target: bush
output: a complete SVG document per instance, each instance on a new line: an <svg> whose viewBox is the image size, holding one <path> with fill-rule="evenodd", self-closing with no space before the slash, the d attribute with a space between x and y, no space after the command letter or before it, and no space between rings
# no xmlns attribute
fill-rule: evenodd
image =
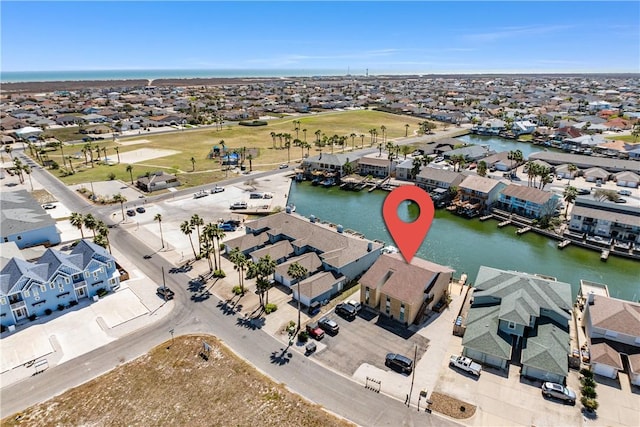
<svg viewBox="0 0 640 427"><path fill-rule="evenodd" d="M581 400L582 405L589 411L596 411L599 405L598 402L594 399L583 396Z"/></svg>
<svg viewBox="0 0 640 427"><path fill-rule="evenodd" d="M254 120L252 121L241 121L240 120L239 125L244 126L267 126L268 123L266 121Z"/></svg>
<svg viewBox="0 0 640 427"><path fill-rule="evenodd" d="M99 297L103 297L108 294L108 290L107 292L104 288L99 288L96 293Z"/></svg>
<svg viewBox="0 0 640 427"><path fill-rule="evenodd" d="M581 390L583 396L588 398L595 399L597 396L597 394L594 387L588 386L584 386Z"/></svg>
<svg viewBox="0 0 640 427"><path fill-rule="evenodd" d="M74 300L72 300L69 305L72 307L78 305L78 302Z"/></svg>
<svg viewBox="0 0 640 427"><path fill-rule="evenodd" d="M584 377L580 380L584 387L590 387L594 388L596 387L596 383L595 380L592 379L594 378Z"/></svg>
<svg viewBox="0 0 640 427"><path fill-rule="evenodd" d="M213 277L218 278L222 278L226 277L226 275L224 271L222 270L217 270L213 272Z"/></svg>
<svg viewBox="0 0 640 427"><path fill-rule="evenodd" d="M309 335L307 332L303 330L298 333L298 340L303 343L307 342L309 337Z"/></svg>
<svg viewBox="0 0 640 427"><path fill-rule="evenodd" d="M50 315L52 314L52 310L48 308L46 309L45 310L45 315Z"/></svg>
<svg viewBox="0 0 640 427"><path fill-rule="evenodd" d="M60 304L59 303L57 307L59 311L63 311L64 309L64 305Z"/></svg>
<svg viewBox="0 0 640 427"><path fill-rule="evenodd" d="M236 295L240 295L244 292L242 292L242 287L238 285L237 285L232 288L232 292Z"/></svg>
<svg viewBox="0 0 640 427"><path fill-rule="evenodd" d="M265 312L267 315L277 310L277 304L270 303L265 305Z"/></svg>
<svg viewBox="0 0 640 427"><path fill-rule="evenodd" d="M588 378L593 378L594 375L592 371L586 368L582 368L580 371L580 373L583 377Z"/></svg>
<svg viewBox="0 0 640 427"><path fill-rule="evenodd" d="M108 179L111 180L115 180L116 176L116 174L112 172L108 174Z"/></svg>
<svg viewBox="0 0 640 427"><path fill-rule="evenodd" d="M33 314L28 317L30 321L35 321L37 317L35 314Z"/></svg>

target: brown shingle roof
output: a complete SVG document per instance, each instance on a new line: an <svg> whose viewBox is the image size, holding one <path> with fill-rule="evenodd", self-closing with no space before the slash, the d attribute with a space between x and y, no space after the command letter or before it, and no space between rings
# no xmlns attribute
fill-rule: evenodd
<svg viewBox="0 0 640 427"><path fill-rule="evenodd" d="M589 311L592 324L595 327L624 334L635 337L640 336L640 304L596 295L594 297L594 304L589 307Z"/></svg>
<svg viewBox="0 0 640 427"><path fill-rule="evenodd" d="M512 184L510 184L501 191L503 195L512 197L518 199L531 202L540 205L542 205L549 201L553 195L551 192L544 191L533 187L524 186Z"/></svg>
<svg viewBox="0 0 640 427"><path fill-rule="evenodd" d="M487 178L475 175L471 175L466 177L459 186L460 188L474 191L479 192L485 194L489 194L494 187L499 184L499 181L489 178Z"/></svg>

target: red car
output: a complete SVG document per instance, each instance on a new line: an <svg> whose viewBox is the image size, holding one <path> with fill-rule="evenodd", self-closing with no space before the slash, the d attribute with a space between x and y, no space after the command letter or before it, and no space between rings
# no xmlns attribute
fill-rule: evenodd
<svg viewBox="0 0 640 427"><path fill-rule="evenodd" d="M306 326L306 331L309 335L310 336L317 340L321 340L324 336L325 334L324 330L320 328L317 324L310 324Z"/></svg>

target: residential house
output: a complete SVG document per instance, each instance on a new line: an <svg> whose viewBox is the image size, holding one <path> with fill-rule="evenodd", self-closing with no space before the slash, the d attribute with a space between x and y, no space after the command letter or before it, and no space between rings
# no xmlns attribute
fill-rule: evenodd
<svg viewBox="0 0 640 427"><path fill-rule="evenodd" d="M586 234L592 236L598 236L625 242L632 242L639 246L640 242L640 223L637 218L640 218L640 207L629 206L593 200L588 198L578 197L571 212L571 218L569 224L569 230L573 232Z"/></svg>
<svg viewBox="0 0 640 427"><path fill-rule="evenodd" d="M580 171L580 170L576 168L576 170L572 171L569 170L569 164L563 164L556 167L555 170L556 175L562 178L563 179L574 179Z"/></svg>
<svg viewBox="0 0 640 427"><path fill-rule="evenodd" d="M487 169L501 171L507 171L511 170L515 167L517 167L517 163L509 158L510 156L509 152L503 151L486 157L481 160L487 164Z"/></svg>
<svg viewBox="0 0 640 427"><path fill-rule="evenodd" d="M370 175L377 178L384 178L396 171L396 162L385 157L379 157L375 156L367 156L363 157L358 160L358 171L360 175L365 176Z"/></svg>
<svg viewBox="0 0 640 427"><path fill-rule="evenodd" d="M569 164L573 164L582 169L587 169L593 167L598 167L603 169L610 173L614 173L624 171L630 171L640 175L640 162L635 161L601 157L597 157L585 155L546 151L529 154L529 160L542 160L552 165ZM640 158L640 146L638 148L639 160Z"/></svg>
<svg viewBox="0 0 640 427"><path fill-rule="evenodd" d="M466 319L466 327L462 343L464 355L485 364L506 370L509 360L519 361L522 365L521 376L547 381L564 383L568 370L569 340L569 322L571 318L572 296L570 284L526 273L496 269L491 267L481 266L474 287L473 302Z"/></svg>
<svg viewBox="0 0 640 427"><path fill-rule="evenodd" d="M474 175L470 175L463 180L458 187L458 193L454 202L454 206L457 206L458 210L483 212L488 210L498 201L501 190L506 187L506 183L493 179Z"/></svg>
<svg viewBox="0 0 640 427"><path fill-rule="evenodd" d="M330 174L328 175L335 175L340 179L343 175L343 166L347 163L353 162L355 160L352 154L351 156L344 154L335 154L321 153L317 156L310 157L303 160L301 166L306 177L310 179L314 176Z"/></svg>
<svg viewBox="0 0 640 427"><path fill-rule="evenodd" d="M638 188L640 181L640 177L638 174L628 171L624 171L618 173L614 175L614 179L616 182L617 186L634 188Z"/></svg>
<svg viewBox="0 0 640 427"><path fill-rule="evenodd" d="M606 171L602 169L597 167L593 167L583 171L583 175L586 182L605 182L609 180L610 174Z"/></svg>
<svg viewBox="0 0 640 427"><path fill-rule="evenodd" d="M442 298L452 278L453 269L443 266L415 257L414 257L409 265L400 254L382 254L360 279L360 301L366 306L406 325L420 322L423 314Z"/></svg>
<svg viewBox="0 0 640 427"><path fill-rule="evenodd" d="M333 271L319 272L310 276L296 284L291 285L293 295L293 299L297 301L299 299L302 304L308 307L313 303L327 301L342 290L347 282L346 277Z"/></svg>
<svg viewBox="0 0 640 427"><path fill-rule="evenodd" d="M444 158L450 160L454 156L458 155L463 156L464 160L468 162L471 161L477 161L495 153L495 151L489 149L488 146L474 145L470 145L468 146L448 151L443 154Z"/></svg>
<svg viewBox="0 0 640 427"><path fill-rule="evenodd" d="M536 131L537 125L527 120L523 121L517 121L513 122L511 130L517 136L527 134L531 134Z"/></svg>
<svg viewBox="0 0 640 427"><path fill-rule="evenodd" d="M181 184L175 175L169 174L163 171L156 171L158 172L152 173L148 176L139 176L136 182L136 186L146 192L151 192L173 187L180 186Z"/></svg>
<svg viewBox="0 0 640 427"><path fill-rule="evenodd" d="M500 192L498 200L498 205L501 209L527 217L537 219L553 216L555 210L559 203L559 196L554 193L541 190L533 187L511 184L509 184Z"/></svg>
<svg viewBox="0 0 640 427"><path fill-rule="evenodd" d="M403 160L396 165L395 174L396 179L403 180L411 180L411 172L413 168L413 158Z"/></svg>
<svg viewBox="0 0 640 427"><path fill-rule="evenodd" d="M589 345L591 368L594 373L605 377L615 379L620 371L625 371L625 365L622 359L627 358L629 369L628 373L633 385L640 386L640 303L632 302L590 293L585 298L583 325L589 341Z"/></svg>
<svg viewBox="0 0 640 427"><path fill-rule="evenodd" d="M60 233L56 226L56 221L46 212L35 198L26 189L17 191L3 192L0 202L0 238L2 242L14 241L20 249L40 245L54 245L61 242Z"/></svg>
<svg viewBox="0 0 640 427"><path fill-rule="evenodd" d="M295 279L288 275L288 270L290 265L296 262L307 270L308 275L312 275L316 272L320 271L322 267L322 262L318 255L314 252L309 252L302 255L289 258L288 260L277 265L274 277L275 281L289 287L295 283Z"/></svg>
<svg viewBox="0 0 640 427"><path fill-rule="evenodd" d="M458 186L464 180L465 176L461 173L448 170L440 169L429 167L424 167L416 177L417 185L429 192L433 191L437 188L446 189L450 189Z"/></svg>
<svg viewBox="0 0 640 427"><path fill-rule="evenodd" d="M0 322L3 327L12 327L32 316L42 316L63 306L73 304L84 298L90 298L98 294L100 289L111 291L119 287L119 274L114 257L103 248L83 238L68 254L50 248L38 259L32 263L16 257L12 258L0 271Z"/></svg>

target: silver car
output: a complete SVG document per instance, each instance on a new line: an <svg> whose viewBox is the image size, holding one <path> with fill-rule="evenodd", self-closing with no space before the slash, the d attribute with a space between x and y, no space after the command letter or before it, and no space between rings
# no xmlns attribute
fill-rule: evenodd
<svg viewBox="0 0 640 427"><path fill-rule="evenodd" d="M551 397L559 399L567 402L572 405L575 405L576 399L576 393L572 390L557 383L547 382L542 383L542 394L546 397Z"/></svg>

